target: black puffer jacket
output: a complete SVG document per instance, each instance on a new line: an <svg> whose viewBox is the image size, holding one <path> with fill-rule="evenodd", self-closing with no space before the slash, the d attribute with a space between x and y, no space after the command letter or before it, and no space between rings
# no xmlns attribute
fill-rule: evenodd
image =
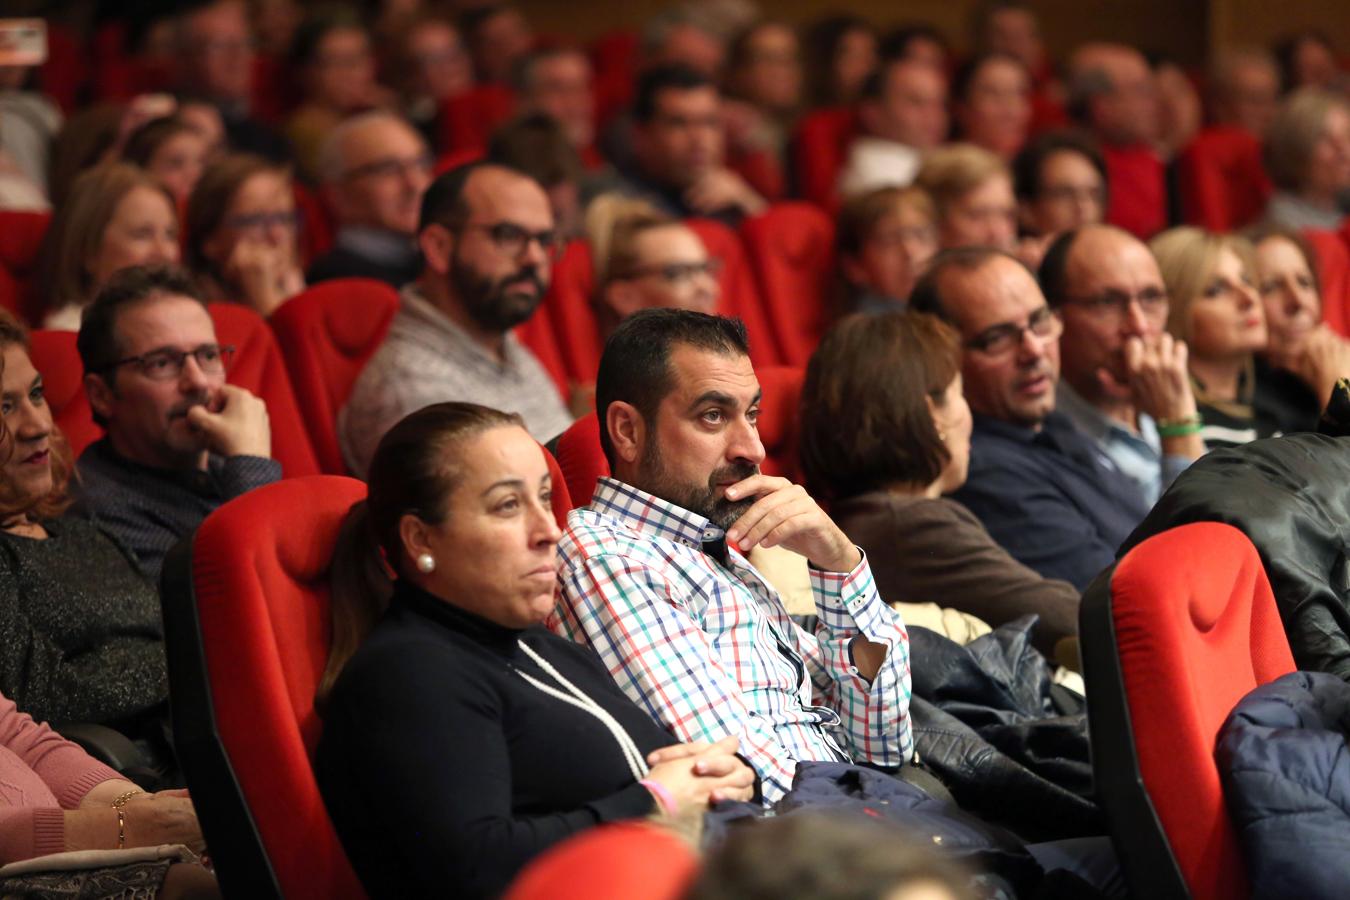
<svg viewBox="0 0 1350 900"><path fill-rule="evenodd" d="M1261 440L1240 447L1211 452L1182 473L1119 550L1120 556L1142 541L1175 526L1200 521L1227 523L1243 531L1257 548L1268 575L1295 660L1300 669L1328 672L1350 682L1350 467L1350 438L1308 433Z"/></svg>

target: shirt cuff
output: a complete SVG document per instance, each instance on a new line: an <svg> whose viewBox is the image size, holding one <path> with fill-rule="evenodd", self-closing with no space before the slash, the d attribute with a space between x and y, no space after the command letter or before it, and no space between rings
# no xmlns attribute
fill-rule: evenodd
<svg viewBox="0 0 1350 900"><path fill-rule="evenodd" d="M861 633L871 641L890 644L895 634L895 615L879 597L865 552L859 547L861 558L857 566L848 573L829 572L813 567L809 568L812 588L820 621L830 631L836 633Z"/></svg>

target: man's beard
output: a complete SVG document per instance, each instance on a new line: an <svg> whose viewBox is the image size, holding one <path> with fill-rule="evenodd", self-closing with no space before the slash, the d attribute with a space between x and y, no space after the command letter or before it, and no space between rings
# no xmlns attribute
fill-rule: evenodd
<svg viewBox="0 0 1350 900"><path fill-rule="evenodd" d="M743 480L758 473L758 467L749 463L737 463L714 470L704 485L673 482L666 477L664 464L658 447L654 441L648 444L640 464L641 477L644 483L636 486L657 497L706 518L709 522L726 531L758 500L756 495L733 501L718 495L719 486Z"/></svg>
<svg viewBox="0 0 1350 900"><path fill-rule="evenodd" d="M462 259L455 258L450 273L450 285L472 319L483 329L496 333L503 333L529 319L541 302L546 286L533 265L525 266L509 276L495 280L482 274ZM534 289L532 296L510 291L512 287L532 285Z"/></svg>

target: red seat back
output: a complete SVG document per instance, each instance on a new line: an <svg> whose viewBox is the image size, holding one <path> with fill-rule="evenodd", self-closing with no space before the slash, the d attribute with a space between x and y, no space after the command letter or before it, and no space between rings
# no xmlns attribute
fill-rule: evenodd
<svg viewBox="0 0 1350 900"><path fill-rule="evenodd" d="M559 438L556 445L556 458L570 497L575 505L582 506L589 504L598 478L611 474L609 466L601 448L597 415L592 411L574 422Z"/></svg>
<svg viewBox="0 0 1350 900"><path fill-rule="evenodd" d="M582 239L570 243L554 268L550 287L540 311L547 320L556 339L564 369L571 382L589 384L595 381L603 345L592 299L595 291L595 276L589 244Z"/></svg>
<svg viewBox="0 0 1350 900"><path fill-rule="evenodd" d="M1257 221L1263 214L1273 188L1263 168L1260 141L1243 129L1230 126L1214 126L1201 131L1183 151L1178 159L1179 175L1177 182L1181 192L1183 211L1187 222L1214 232L1225 232L1240 229Z"/></svg>
<svg viewBox="0 0 1350 900"><path fill-rule="evenodd" d="M1350 233L1344 225L1340 231L1308 229L1303 231L1303 236L1314 252L1323 305L1323 317L1328 326L1343 336L1350 337Z"/></svg>
<svg viewBox="0 0 1350 900"><path fill-rule="evenodd" d="M30 336L30 354L34 367L42 374L48 403L56 425L62 430L76 458L90 443L102 436L102 429L94 423L89 403L83 387L83 370L76 344L76 334L72 332L34 330Z"/></svg>
<svg viewBox="0 0 1350 900"><path fill-rule="evenodd" d="M784 360L789 365L805 367L828 325L828 299L834 267L834 222L815 206L803 203L773 205L765 212L743 222L740 229L768 318Z"/></svg>
<svg viewBox="0 0 1350 900"><path fill-rule="evenodd" d="M859 128L856 110L852 106L821 109L807 115L799 123L793 137L792 149L798 193L801 197L829 212L837 210L839 203L837 188L839 174L847 158L849 147Z"/></svg>
<svg viewBox="0 0 1350 900"><path fill-rule="evenodd" d="M744 322L750 341L750 357L756 367L778 365L783 361L783 357L746 256L740 237L735 231L716 221L705 219L690 219L685 222L702 240L710 256L722 261L722 270L719 277L721 296L718 312L724 315L737 316Z"/></svg>
<svg viewBox="0 0 1350 900"><path fill-rule="evenodd" d="M1092 584L1084 596L1081 633L1097 795L1108 815L1125 873L1135 896L1172 896L1166 878L1178 876L1197 900L1247 896L1241 851L1226 810L1214 752L1218 730L1238 700L1254 688L1295 669L1272 590L1255 547L1239 530L1224 524L1202 522L1177 527L1145 541L1126 554L1112 571Z"/></svg>
<svg viewBox="0 0 1350 900"><path fill-rule="evenodd" d="M500 84L491 83L476 86L443 101L440 110L439 147L434 148L437 155L469 151L484 151L494 130L514 114L516 99L510 88Z"/></svg>
<svg viewBox="0 0 1350 900"><path fill-rule="evenodd" d="M1166 227L1168 218L1165 173L1164 165L1152 148L1143 145L1131 147L1103 147L1103 154L1108 172L1109 198L1106 221L1129 232L1142 240L1147 240Z"/></svg>
<svg viewBox="0 0 1350 900"><path fill-rule="evenodd" d="M365 496L365 486L355 479L322 476L289 480L259 488L218 508L165 564L163 599L176 746L224 891L233 896L285 896L289 898L354 898L364 896L323 803L311 764L322 726L314 707L315 690L326 663L331 637L327 575L340 524L350 506Z"/></svg>
<svg viewBox="0 0 1350 900"><path fill-rule="evenodd" d="M346 473L336 433L336 419L363 367L381 344L399 307L398 293L385 283L370 279L334 279L312 287L284 303L272 316L271 323L284 356L310 439L321 470L332 475Z"/></svg>
<svg viewBox="0 0 1350 900"><path fill-rule="evenodd" d="M51 220L51 212L0 210L0 305L22 319L26 319L31 307L32 295L40 261L43 242Z"/></svg>
<svg viewBox="0 0 1350 900"><path fill-rule="evenodd" d="M297 180L293 186L297 211L300 217L301 227L299 238L299 246L302 268L307 269L314 260L326 253L332 248L334 239L334 229L330 215L320 196Z"/></svg>
<svg viewBox="0 0 1350 900"><path fill-rule="evenodd" d="M525 868L503 896L503 900L679 900L699 870L699 858L689 845L672 832L646 823L620 822L585 831L542 854Z"/></svg>

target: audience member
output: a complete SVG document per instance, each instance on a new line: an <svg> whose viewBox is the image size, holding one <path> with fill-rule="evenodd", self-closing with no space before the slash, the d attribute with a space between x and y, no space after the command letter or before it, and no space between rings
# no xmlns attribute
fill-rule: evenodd
<svg viewBox="0 0 1350 900"><path fill-rule="evenodd" d="M432 160L424 141L406 121L390 112L374 111L349 118L332 131L324 145L321 162L325 198L338 223L333 249L312 262L306 274L309 283L344 277L370 277L398 287L416 278L420 267L415 239L422 196L431 180Z"/></svg>
<svg viewBox="0 0 1350 900"><path fill-rule="evenodd" d="M450 21L433 13L424 13L413 18L397 37L399 51L395 62L403 97L403 110L408 119L417 129L429 146L435 146L439 139L440 108L445 101L465 93L474 86L473 64L458 31Z"/></svg>
<svg viewBox="0 0 1350 900"><path fill-rule="evenodd" d="M1107 167L1098 147L1087 135L1073 131L1052 131L1040 134L1024 147L1012 164L1021 230L1032 237L1051 238L1064 232L1102 222L1107 206Z"/></svg>
<svg viewBox="0 0 1350 900"><path fill-rule="evenodd" d="M167 551L223 502L280 478L280 465L271 458L270 428L265 403L244 389L225 383L225 367L232 348L220 346L201 292L185 271L169 266L136 266L116 274L101 290L84 315L78 339L85 389L96 421L107 435L87 448L77 462L79 507L134 553L140 569L156 584Z"/></svg>
<svg viewBox="0 0 1350 900"><path fill-rule="evenodd" d="M1325 89L1333 87L1341 72L1335 49L1326 35L1314 29L1306 29L1295 33L1281 41L1275 46L1275 55L1281 70L1283 92L1288 93L1306 88Z"/></svg>
<svg viewBox="0 0 1350 900"><path fill-rule="evenodd" d="M1033 612L1041 618L1033 634L1037 647L1052 658L1057 641L1077 634L1079 593L1067 582L1043 578L1008 555L964 506L945 496L963 485L969 464L971 413L962 392L960 338L950 326L927 314L897 313L844 319L827 334L809 364L801 399L800 456L808 489L828 502L839 525L869 556L880 595L891 603L935 600L996 626Z"/></svg>
<svg viewBox="0 0 1350 900"><path fill-rule="evenodd" d="M1031 96L1031 77L1023 64L1016 58L1006 54L991 53L971 59L958 69L953 79L951 92L954 103L954 116L960 138L988 150L1009 161L1015 157L1027 140L1032 115Z"/></svg>
<svg viewBox="0 0 1350 900"><path fill-rule="evenodd" d="M188 96L179 99L175 113L175 117L198 133L205 141L205 161L209 163L227 151L224 121L219 110L213 103Z"/></svg>
<svg viewBox="0 0 1350 900"><path fill-rule="evenodd" d="M910 60L925 63L944 73L950 71L952 59L951 48L944 35L934 27L925 23L909 23L893 29L884 35L879 46L879 54L883 60Z"/></svg>
<svg viewBox="0 0 1350 900"><path fill-rule="evenodd" d="M450 400L477 402L520 414L533 435L542 442L559 435L571 421L562 398L540 363L510 332L536 311L550 282L552 264L559 245L546 194L528 177L495 164L476 162L441 175L425 193L417 238L424 264L419 279L403 288L400 308L381 347L363 369L337 421L343 456L351 472L364 476L382 434L407 414L429 404Z"/></svg>
<svg viewBox="0 0 1350 900"><path fill-rule="evenodd" d="M780 167L785 165L789 134L799 112L802 99L803 73L796 34L787 24L778 21L760 20L737 35L730 45L725 81L728 97L726 112L729 145L741 154L764 153Z"/></svg>
<svg viewBox="0 0 1350 900"><path fill-rule="evenodd" d="M177 87L192 96L213 103L220 112L230 147L235 151L255 153L280 161L289 160L290 150L283 138L252 115L254 59L253 37L246 4L241 0L210 0L182 11L175 24L175 46L177 66Z"/></svg>
<svg viewBox="0 0 1350 900"><path fill-rule="evenodd" d="M1115 550L1148 510L1140 493L1063 414L1055 412L1061 321L1049 307L1033 275L1012 255L989 248L964 248L940 253L911 296L911 308L945 317L960 332L964 349L962 368L964 392L973 414L972 452L968 480L953 496L978 517L994 539L1016 559L1046 577L1066 580L1080 591L1115 558Z"/></svg>
<svg viewBox="0 0 1350 900"><path fill-rule="evenodd" d="M41 319L44 329L78 331L81 313L115 271L130 266L154 263L177 263L180 254L178 218L173 200L165 188L142 170L125 163L109 163L90 169L78 176L46 232L42 254Z"/></svg>
<svg viewBox="0 0 1350 900"><path fill-rule="evenodd" d="M1158 111L1158 131L1154 143L1155 148L1163 160L1170 163L1198 134L1203 123L1203 108L1199 92L1186 71L1179 63L1167 58L1156 58L1152 64Z"/></svg>
<svg viewBox="0 0 1350 900"><path fill-rule="evenodd" d="M1288 96L1281 104L1266 136L1264 151L1266 169L1276 189L1267 209L1266 218L1270 224L1292 229L1336 229L1346 212L1346 194L1350 189L1350 103L1343 97L1329 92L1307 89Z"/></svg>
<svg viewBox="0 0 1350 900"><path fill-rule="evenodd" d="M1167 333L1169 295L1154 257L1142 242L1114 226L1094 225L1062 234L1047 253L1038 273L1042 292L1062 322L1061 377L1056 393L1056 409L1069 417L1138 488L1150 508L1179 473L1205 452L1198 412L1188 372L1186 344Z"/></svg>
<svg viewBox="0 0 1350 900"><path fill-rule="evenodd" d="M580 49L568 46L536 49L520 59L513 72L512 82L517 94L519 106L523 112L547 114L557 122L577 154L595 154L595 102L591 62Z"/></svg>
<svg viewBox="0 0 1350 900"><path fill-rule="evenodd" d="M726 39L692 3L684 3L663 9L648 19L641 32L641 59L645 69L676 67L691 69L710 81L716 80L721 74L726 56Z"/></svg>
<svg viewBox="0 0 1350 900"><path fill-rule="evenodd" d="M329 136L341 121L353 114L379 105L388 98L375 81L375 62L367 32L355 12L343 7L328 7L313 11L296 30L288 56L288 68L298 78L302 95L300 106L290 115L285 127L301 176L310 182L319 181L322 149Z"/></svg>
<svg viewBox="0 0 1350 900"><path fill-rule="evenodd" d="M853 139L839 182L840 193L846 197L882 186L906 186L913 181L925 154L930 152L946 139L948 126L946 81L940 70L926 63L907 59L886 61L866 82L858 108L861 133Z"/></svg>
<svg viewBox="0 0 1350 900"><path fill-rule="evenodd" d="M684 896L684 900L915 900L973 900L977 896L968 883L969 877L935 854L927 839L880 818L846 816L827 812L796 812L732 831L724 842L710 852L697 879Z"/></svg>
<svg viewBox="0 0 1350 900"><path fill-rule="evenodd" d="M1263 305L1255 281L1255 256L1250 242L1237 236L1209 234L1198 228L1185 226L1166 231L1149 242L1171 299L1167 329L1189 347L1189 366L1202 427L1200 434L1207 449L1239 445L1275 433L1276 425L1269 413L1254 407L1256 354L1266 348L1268 337Z"/></svg>
<svg viewBox="0 0 1350 900"><path fill-rule="evenodd" d="M735 226L746 215L758 213L767 205L740 175L725 166L725 140L721 115L721 99L715 84L693 69L675 66L650 69L640 77L632 113L633 167L620 169L621 177L606 188L645 199L674 217L707 216Z"/></svg>
<svg viewBox="0 0 1350 900"><path fill-rule="evenodd" d="M1259 139L1266 138L1278 107L1280 96L1280 73L1274 58L1267 51L1256 49L1236 49L1217 52L1209 68L1208 80L1211 116L1213 124L1241 128Z"/></svg>
<svg viewBox="0 0 1350 900"><path fill-rule="evenodd" d="M1091 132L1101 144L1107 168L1111 203L1106 220L1145 240L1167 226L1168 205L1164 166L1153 145L1160 134L1158 89L1152 72L1141 52L1122 44L1092 43L1081 46L1074 53L1069 66L1068 107L1073 118Z"/></svg>
<svg viewBox="0 0 1350 900"><path fill-rule="evenodd" d="M972 144L957 143L938 148L926 158L915 179L915 185L926 191L933 201L936 212L939 243L942 248L985 246L1011 251L1017 244L1017 205L1014 197L1011 174L1007 165L999 156Z"/></svg>
<svg viewBox="0 0 1350 900"><path fill-rule="evenodd" d="M514 64L531 49L534 38L528 22L518 8L507 3L489 2L470 9L461 19L462 31L470 49L478 83L507 83Z"/></svg>
<svg viewBox="0 0 1350 900"><path fill-rule="evenodd" d="M790 788L798 760L859 760L895 770L912 755L908 637L902 622L878 597L866 558L798 485L758 473L765 453L756 429L760 395L741 322L683 310L645 310L622 322L607 342L598 375L596 404L602 446L613 476L600 478L590 505L572 511L560 546L559 629L597 651L624 691L682 740L707 741L738 735L741 754L761 778L763 801L772 804ZM820 621L813 635L791 621L777 593L742 555L760 545L784 547L811 560L810 581Z"/></svg>
<svg viewBox="0 0 1350 900"><path fill-rule="evenodd" d="M661 821L696 818L712 801L751 798L754 775L734 754L737 742L680 745L620 690L597 655L540 627L553 610L559 530L550 505L550 472L544 453L517 416L465 403L440 403L419 410L390 429L373 456L368 498L354 505L343 526L332 569L334 646L319 691L324 724L315 765L326 801L354 865L372 897L435 896L451 884L459 897L496 897L530 858L575 833L601 823L648 816Z"/></svg>
<svg viewBox="0 0 1350 900"><path fill-rule="evenodd" d="M1051 74L1051 66L1045 48L1036 14L1029 4L1015 0L997 0L979 5L973 24L974 44L978 52L1008 55L1020 61L1036 82L1047 81Z"/></svg>
<svg viewBox="0 0 1350 900"><path fill-rule="evenodd" d="M208 149L207 139L194 127L174 117L163 117L146 123L129 136L121 154L125 161L140 167L169 191L178 209L185 209L188 198L201 175L207 161Z"/></svg>
<svg viewBox="0 0 1350 900"><path fill-rule="evenodd" d="M202 177L186 208L187 264L197 274L209 299L240 302L269 317L284 301L306 288L296 245L299 222L289 171L262 157L242 154L226 157L211 166Z"/></svg>
<svg viewBox="0 0 1350 900"><path fill-rule="evenodd" d="M848 14L839 14L819 21L808 30L803 45L806 55L807 96L811 106L816 108L847 105L859 100L865 82L877 66L879 59L877 50L878 40L874 27L864 19Z"/></svg>
<svg viewBox="0 0 1350 900"><path fill-rule="evenodd" d="M1323 323L1321 290L1312 255L1303 238L1295 232L1267 229L1254 236L1257 285L1263 301L1268 331L1268 347L1257 357L1254 405L1269 410L1281 432L1313 431L1339 379L1350 377L1350 343Z"/></svg>
<svg viewBox="0 0 1350 900"><path fill-rule="evenodd" d="M19 711L11 700L0 695L0 776L9 798L0 814L0 863L7 864L74 851L107 851L181 844L198 853L206 848L188 792L176 789L149 794L27 714ZM136 854L123 861L110 853L89 869L36 863L32 870L0 876L0 889L13 896L140 896L160 898L207 898L220 896L213 877L198 864L181 862L178 857Z"/></svg>
<svg viewBox="0 0 1350 900"><path fill-rule="evenodd" d="M518 171L535 180L547 193L559 238L565 241L580 236L582 230L581 185L584 174L582 163L577 151L558 122L546 114L536 113L519 117L499 128L492 136L487 153L487 160Z"/></svg>
<svg viewBox="0 0 1350 900"><path fill-rule="evenodd" d="M918 187L882 187L853 197L845 202L839 214L836 229L836 246L839 275L835 308L839 314L855 311L873 313L903 309L917 280L937 251L938 241L934 205L928 194Z"/></svg>
<svg viewBox="0 0 1350 900"><path fill-rule="evenodd" d="M6 461L0 469L0 552L4 601L0 606L0 692L37 720L61 723L89 722L106 724L135 739L153 738L161 761L169 762L161 724L167 713L168 687L158 595L137 569L127 550L108 534L83 519L65 514L70 504L71 453L45 399L43 380L29 358L26 332L8 313L0 313L0 348L3 352L0 453Z"/></svg>

